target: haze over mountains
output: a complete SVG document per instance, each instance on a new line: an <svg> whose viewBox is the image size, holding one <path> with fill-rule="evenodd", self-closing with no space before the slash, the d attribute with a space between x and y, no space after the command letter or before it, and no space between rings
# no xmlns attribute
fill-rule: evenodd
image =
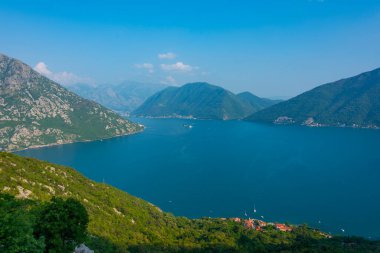
<svg viewBox="0 0 380 253"><path fill-rule="evenodd" d="M68 89L85 98L96 102L123 115L127 115L141 105L145 100L156 92L165 88L166 86L161 84L157 84L145 83L130 81L125 81L119 84L107 85L109 84L97 85L82 84L80 83L76 84L67 86L67 90Z"/></svg>
<svg viewBox="0 0 380 253"><path fill-rule="evenodd" d="M180 87L170 87L158 92L149 98L138 108L132 113L139 116L158 117L186 117L204 119L220 119L224 120L241 119L261 109L279 102L261 98L247 92L236 95L229 91L217 86L202 82L186 84Z"/></svg>
<svg viewBox="0 0 380 253"><path fill-rule="evenodd" d="M68 143L76 141L85 141L112 137L132 133L140 130L141 127L121 117L117 114L94 102L82 98L36 72L29 66L18 60L0 54L0 150L15 150L39 146Z"/></svg>
<svg viewBox="0 0 380 253"><path fill-rule="evenodd" d="M380 126L380 68L353 77L322 85L284 102L258 97L248 92L236 94L217 86L202 82L186 84L180 87L168 87L160 91L165 86L152 84L143 84L135 82L127 82L112 86L104 85L93 87L83 84L73 85L70 89L88 98L98 101L121 114L129 114L132 110L134 115L150 117L184 117L204 119L216 119L227 120L244 118L249 121L267 122L281 124L302 124L310 126L343 126L376 128ZM0 55L0 150L14 150L32 147L106 138L136 132L141 128L95 102L80 97L38 73L24 63L4 55Z"/></svg>
<svg viewBox="0 0 380 253"><path fill-rule="evenodd" d="M89 231L91 235L90 243L97 248L109 247L113 249L102 252L122 252L127 249L146 252L168 251L181 252L185 250L199 252L204 249L237 252L250 252L258 250L271 251L290 251L296 248L303 248L305 252L318 246L331 251L372 252L379 249L378 243L372 244L362 239L348 248L337 238L330 240L329 235L301 226L292 226L290 231L280 231L270 225L262 231L249 228L243 220L221 219L196 219L178 218L162 211L153 205L104 184L98 184L85 178L73 170L64 167L0 152L0 187L2 191L22 199L32 199L38 203L54 196L73 197L82 202L91 216ZM180 87L169 87L157 92L148 98L134 113L139 116L158 117L186 117L221 120L242 119L275 123L284 123L305 124L311 126L325 125L371 127L380 126L380 68L356 76L320 86L287 101L282 102L258 97L248 92L236 94L217 86L206 83L190 83ZM92 101L82 98L36 72L32 68L18 60L0 54L0 150L10 151L41 146L93 140L128 134L142 130L142 127L123 118L114 112ZM109 105L116 111L131 110L155 89L136 83L130 83L117 86L101 86L94 89L85 85L78 85L72 88L85 95ZM306 240L309 244L297 245Z"/></svg>
<svg viewBox="0 0 380 253"><path fill-rule="evenodd" d="M324 84L291 99L280 103L258 112L248 117L247 120L253 121L270 122L282 124L303 124L311 126L329 125L330 126L373 127L380 127L380 68L360 74L356 76L340 80L335 82Z"/></svg>

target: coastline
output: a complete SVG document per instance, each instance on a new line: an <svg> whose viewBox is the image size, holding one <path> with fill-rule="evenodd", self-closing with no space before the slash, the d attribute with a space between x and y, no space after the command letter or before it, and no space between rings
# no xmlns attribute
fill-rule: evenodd
<svg viewBox="0 0 380 253"><path fill-rule="evenodd" d="M323 124L315 122L305 123L306 122L301 123L289 122L283 123L279 123L274 121L270 122L260 121L254 121L246 120L245 118L241 119L222 119L202 118L198 118L191 116L176 115L166 116L152 116L134 115L133 117L137 118L156 119L177 119L200 120L205 120L228 121L242 121L254 123L264 123L274 125L301 126L313 128L315 127L318 128L328 127L337 128L362 129L380 130L380 126L374 125L368 125L362 126L354 124L353 125L337 124Z"/></svg>
<svg viewBox="0 0 380 253"><path fill-rule="evenodd" d="M2 150L5 152L15 153L32 149L37 149L41 148L57 146L69 144L78 143L82 143L99 141L106 140L114 138L120 137L137 134L143 132L145 129L145 125L144 127L143 125L141 130L123 134L119 135L116 135L111 137L88 140L69 141L61 143L54 143L42 145L37 145L26 148L14 150Z"/></svg>

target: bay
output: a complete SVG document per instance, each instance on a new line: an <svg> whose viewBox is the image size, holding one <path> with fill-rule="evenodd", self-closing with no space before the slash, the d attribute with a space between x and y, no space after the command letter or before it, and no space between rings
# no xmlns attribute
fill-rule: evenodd
<svg viewBox="0 0 380 253"><path fill-rule="evenodd" d="M192 218L208 216L213 217L243 217L247 216L266 220L299 224L306 223L311 226L335 234L351 235L359 235L371 238L380 238L380 131L367 129L331 128L312 128L297 126L280 126L237 121L226 121L171 119L150 119L138 118L134 120L147 126L145 131L134 135L93 142L70 144L22 151L18 154L73 167L93 180L110 184L148 201L173 214Z"/></svg>

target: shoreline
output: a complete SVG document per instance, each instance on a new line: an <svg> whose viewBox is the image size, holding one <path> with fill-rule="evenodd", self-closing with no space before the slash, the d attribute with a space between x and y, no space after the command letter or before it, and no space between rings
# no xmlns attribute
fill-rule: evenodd
<svg viewBox="0 0 380 253"><path fill-rule="evenodd" d="M356 125L352 126L346 125L333 125L316 123L314 124L310 124L288 123L279 123L260 121L250 121L243 118L244 119L224 119L198 118L187 116L140 116L142 115L136 116L136 115L132 117L138 118L151 119L177 119L198 120L212 120L225 122L226 121L242 121L250 123L259 123L272 125L279 126L299 126L313 128L324 128L328 127L335 128L358 129L363 129L380 130L380 126L375 125L373 126L362 126Z"/></svg>
<svg viewBox="0 0 380 253"><path fill-rule="evenodd" d="M33 146L26 148L15 150L2 150L5 152L15 153L28 150L34 149L38 149L42 148L58 146L63 145L78 143L82 143L99 141L106 140L114 138L132 135L140 133L144 131L146 127L144 125L141 130L124 134L112 136L112 137L103 138L97 139L87 140L69 141L62 143L54 143L43 145L39 145Z"/></svg>

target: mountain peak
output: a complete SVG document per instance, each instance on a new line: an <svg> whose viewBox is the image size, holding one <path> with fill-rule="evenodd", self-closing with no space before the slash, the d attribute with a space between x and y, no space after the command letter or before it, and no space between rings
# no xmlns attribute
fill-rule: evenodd
<svg viewBox="0 0 380 253"><path fill-rule="evenodd" d="M187 83L180 87L170 87L153 95L141 106L133 113L139 115L157 117L189 117L205 119L221 119L225 120L232 119L241 119L257 110L257 108L263 108L263 105L253 106L256 102L262 103L261 98L257 97L257 101L249 101L248 99L242 98L223 88L215 85L204 82Z"/></svg>
<svg viewBox="0 0 380 253"><path fill-rule="evenodd" d="M26 64L18 60L4 55L0 55L0 106L0 149L9 150L16 150L34 147L106 138L131 133L138 131L140 127L122 118L118 115L94 102L82 98L64 88L58 84L39 74Z"/></svg>
<svg viewBox="0 0 380 253"><path fill-rule="evenodd" d="M295 97L289 100L278 104L251 115L247 120L270 122L283 122L282 119L286 119L285 123L290 123L310 125L314 126L319 125L346 126L359 127L380 127L380 68L375 69L358 75L322 85Z"/></svg>
<svg viewBox="0 0 380 253"><path fill-rule="evenodd" d="M0 77L2 81L1 82L2 85L10 85L16 88L20 89L21 88L22 80L30 79L31 78L36 78L40 75L39 74L26 64L14 58L9 57L3 54L0 54Z"/></svg>
<svg viewBox="0 0 380 253"><path fill-rule="evenodd" d="M181 87L210 87L210 88L212 87L222 89L221 87L211 84L207 82L193 82L185 84Z"/></svg>

